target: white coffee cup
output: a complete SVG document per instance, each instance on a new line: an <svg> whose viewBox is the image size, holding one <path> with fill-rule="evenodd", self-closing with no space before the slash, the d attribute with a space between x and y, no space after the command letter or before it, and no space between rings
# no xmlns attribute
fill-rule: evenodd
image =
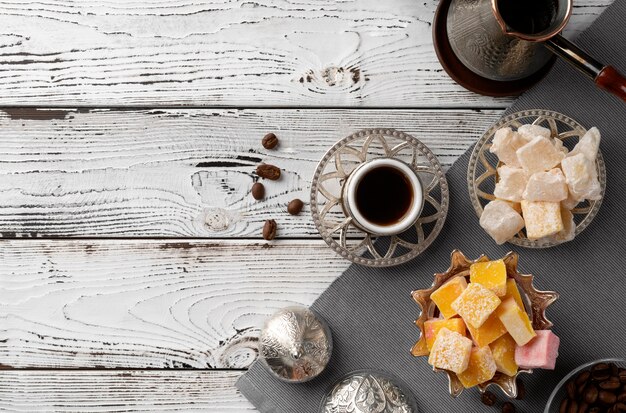
<svg viewBox="0 0 626 413"><path fill-rule="evenodd" d="M343 207L347 216L352 217L354 225L367 232L375 235L386 236L402 233L415 224L419 217L424 206L423 188L419 178L413 169L407 164L399 160L392 158L378 158L359 165L348 177L343 187L342 195L343 199ZM405 178L412 190L412 198L411 203L402 217L395 222L389 225L382 225L369 221L360 210L357 201L357 188L367 174L373 170L382 167L390 167L400 172Z"/></svg>

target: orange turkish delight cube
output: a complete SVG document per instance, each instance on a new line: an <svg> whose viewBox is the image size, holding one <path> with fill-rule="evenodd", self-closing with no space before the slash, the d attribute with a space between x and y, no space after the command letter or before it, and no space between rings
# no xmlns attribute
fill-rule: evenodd
<svg viewBox="0 0 626 413"><path fill-rule="evenodd" d="M461 383L465 388L469 388L485 382L493 378L496 371L496 364L489 345L484 347L474 347L471 352L469 359L468 367L462 372L457 375Z"/></svg>
<svg viewBox="0 0 626 413"><path fill-rule="evenodd" d="M496 308L500 305L501 301L495 293L478 283L469 283L467 287L457 299L451 305L452 309L458 313L463 319L467 325L478 329L489 317Z"/></svg>
<svg viewBox="0 0 626 413"><path fill-rule="evenodd" d="M506 283L506 295L500 300L505 301L508 297L513 297L518 306L523 310L525 307L518 288L515 279L509 278Z"/></svg>
<svg viewBox="0 0 626 413"><path fill-rule="evenodd" d="M467 367L469 362L472 345L471 340L456 332L451 331L446 328L442 328L437 335L429 356L428 362L434 367L451 371L458 374L464 371Z"/></svg>
<svg viewBox="0 0 626 413"><path fill-rule="evenodd" d="M470 325L466 325L471 337L478 347L483 347L488 345L508 332L494 311L480 328L475 328Z"/></svg>
<svg viewBox="0 0 626 413"><path fill-rule="evenodd" d="M498 260L494 261L476 262L470 266L470 283L478 283L491 290L499 297L506 295L506 285L507 277L506 266L503 260Z"/></svg>
<svg viewBox="0 0 626 413"><path fill-rule="evenodd" d="M442 328L446 328L450 330L450 331L454 331L466 337L466 328L465 324L461 318L452 318L450 319L433 319L429 320L424 323L425 336L428 350L431 350L437 335Z"/></svg>
<svg viewBox="0 0 626 413"><path fill-rule="evenodd" d="M526 312L518 306L514 297L510 297L503 302L497 310L497 313L500 320L506 328L508 332L519 346L523 346L536 336L536 334L532 327L530 320Z"/></svg>
<svg viewBox="0 0 626 413"><path fill-rule="evenodd" d="M514 376L518 370L518 366L515 360L516 342L509 334L505 334L490 344L490 346L498 371L508 376Z"/></svg>
<svg viewBox="0 0 626 413"><path fill-rule="evenodd" d="M431 300L436 304L443 317L447 319L457 315L456 311L451 308L452 302L457 299L460 294L464 291L467 286L466 277L458 276L453 278L440 287L430 295Z"/></svg>

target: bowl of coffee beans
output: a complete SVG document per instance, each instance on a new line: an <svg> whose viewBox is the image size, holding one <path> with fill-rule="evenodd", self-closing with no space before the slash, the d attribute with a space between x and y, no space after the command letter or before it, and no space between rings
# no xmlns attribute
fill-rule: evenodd
<svg viewBox="0 0 626 413"><path fill-rule="evenodd" d="M626 359L603 359L587 363L575 369L562 379L552 393L547 403L544 413L568 413L572 412L607 413L617 413L626 412Z"/></svg>

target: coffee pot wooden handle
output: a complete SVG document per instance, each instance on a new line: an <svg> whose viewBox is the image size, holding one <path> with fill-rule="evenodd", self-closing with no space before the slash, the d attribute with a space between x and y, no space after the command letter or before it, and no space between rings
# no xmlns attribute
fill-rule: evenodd
<svg viewBox="0 0 626 413"><path fill-rule="evenodd" d="M605 66L601 71L596 77L595 80L596 85L603 89L607 90L620 98L626 103L626 77L619 73L614 67L610 66Z"/></svg>

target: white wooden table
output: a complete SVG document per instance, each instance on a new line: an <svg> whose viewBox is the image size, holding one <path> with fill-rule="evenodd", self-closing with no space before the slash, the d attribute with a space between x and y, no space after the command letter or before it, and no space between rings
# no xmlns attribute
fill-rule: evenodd
<svg viewBox="0 0 626 413"><path fill-rule="evenodd" d="M277 308L293 304L308 305L349 265L325 247L315 231L307 207L299 217L286 214L286 203L296 197L308 200L309 182L317 162L329 146L352 131L368 127L392 127L411 133L428 144L448 167L513 100L479 97L454 84L438 64L431 42L431 22L437 0L256 0L97 0L0 1L0 231L4 239L0 241L0 411L118 411L167 410L225 412L255 411L233 386L256 356L256 341L262 321ZM258 162L274 163L285 170L281 181L267 183L267 200L257 203L249 194ZM588 26L612 0L578 0L566 35L573 36ZM269 243L260 238L263 222L270 217L279 223L278 239ZM278 150L266 151L260 144L261 137L272 130L282 140Z"/></svg>

